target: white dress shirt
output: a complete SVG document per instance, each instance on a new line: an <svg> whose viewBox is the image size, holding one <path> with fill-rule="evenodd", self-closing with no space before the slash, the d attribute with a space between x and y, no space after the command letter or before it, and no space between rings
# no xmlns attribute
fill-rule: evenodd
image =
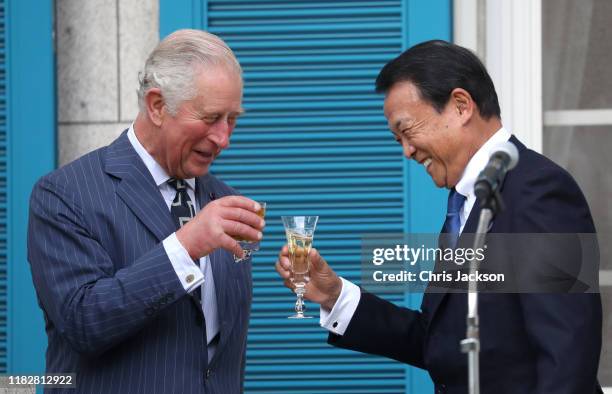
<svg viewBox="0 0 612 394"><path fill-rule="evenodd" d="M202 306L205 317L208 344L219 333L218 314L213 273L208 255L199 259L199 267L195 265L188 253L176 236L175 232L162 241L164 248L181 284L188 293L195 291L201 291ZM166 182L171 178L166 172L145 149L137 138L132 124L127 133L128 139L151 174L169 210L176 194L176 190ZM196 213L201 209L195 197L195 178L185 179L189 198L194 202ZM215 350L209 348L209 360Z"/></svg>
<svg viewBox="0 0 612 394"><path fill-rule="evenodd" d="M492 149L501 143L508 141L511 136L509 131L502 127L487 140L472 157L469 161L458 183L456 184L455 189L459 194L466 196L466 200L460 214L460 232L462 232L476 200L474 193L474 185L477 178L488 162ZM342 289L339 298L330 312L321 307L320 312L320 325L331 332L339 335L343 335L352 318L360 300L361 291L359 287L346 279L342 278Z"/></svg>

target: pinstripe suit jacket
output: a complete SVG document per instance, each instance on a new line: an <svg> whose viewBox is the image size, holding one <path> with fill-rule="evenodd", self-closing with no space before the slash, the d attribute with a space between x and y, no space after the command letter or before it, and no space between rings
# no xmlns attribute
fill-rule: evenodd
<svg viewBox="0 0 612 394"><path fill-rule="evenodd" d="M169 211L151 175L133 148L125 132L109 146L95 151L43 177L35 186L31 197L28 236L28 255L39 302L44 314L48 339L46 369L48 373L76 372L76 393L161 393L219 393L228 394L242 392L247 331L252 294L251 262L235 264L230 253L218 249L210 255L215 284L220 324L220 340L214 356L208 366L203 314L200 308L184 290L160 242L175 230ZM234 190L211 175L197 178L196 196L202 208L211 198L234 194Z"/></svg>

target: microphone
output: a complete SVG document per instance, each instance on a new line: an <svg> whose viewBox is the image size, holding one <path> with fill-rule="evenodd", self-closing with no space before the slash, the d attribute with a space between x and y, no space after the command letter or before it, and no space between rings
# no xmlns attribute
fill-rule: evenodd
<svg viewBox="0 0 612 394"><path fill-rule="evenodd" d="M499 188L502 183L507 172L515 167L519 159L519 154L517 148L513 143L507 141L498 145L493 148L488 162L485 168L479 175L474 186L474 193L481 202L485 201L493 195L497 193Z"/></svg>

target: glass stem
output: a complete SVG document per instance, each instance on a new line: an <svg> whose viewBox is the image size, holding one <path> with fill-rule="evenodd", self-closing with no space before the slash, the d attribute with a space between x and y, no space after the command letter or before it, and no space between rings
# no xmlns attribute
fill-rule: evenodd
<svg viewBox="0 0 612 394"><path fill-rule="evenodd" d="M304 303L303 298L305 291L305 287L303 286L296 286L295 291L297 298L295 306L295 310L298 317L304 317Z"/></svg>

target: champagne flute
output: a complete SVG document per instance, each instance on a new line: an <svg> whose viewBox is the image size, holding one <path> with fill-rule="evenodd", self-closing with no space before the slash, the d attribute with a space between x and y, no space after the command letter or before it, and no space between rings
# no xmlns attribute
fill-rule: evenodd
<svg viewBox="0 0 612 394"><path fill-rule="evenodd" d="M308 256L312 245L315 228L318 220L318 216L281 216L287 237L291 266L291 280L295 287L295 292L297 296L297 300L295 306L295 315L288 317L299 319L313 317L304 315L304 302L303 298L306 291L305 287L309 280L309 276L310 262Z"/></svg>
<svg viewBox="0 0 612 394"><path fill-rule="evenodd" d="M248 260L254 252L259 250L260 246L260 241L250 241L238 236L232 237L237 241L243 250L243 257L238 256L234 255L234 262L238 263ZM258 202L261 207L257 214L260 218L264 219L266 210L266 202Z"/></svg>

